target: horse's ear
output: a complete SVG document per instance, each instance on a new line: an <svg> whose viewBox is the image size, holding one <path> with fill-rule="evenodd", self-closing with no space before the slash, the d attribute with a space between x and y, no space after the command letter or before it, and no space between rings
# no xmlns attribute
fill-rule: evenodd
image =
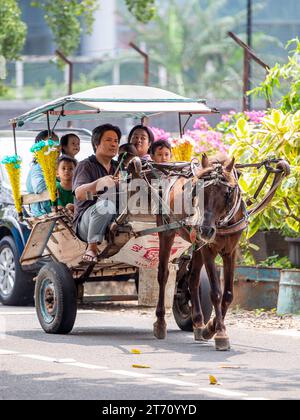
<svg viewBox="0 0 300 420"><path fill-rule="evenodd" d="M233 169L235 164L235 158L233 158L229 164L225 167L225 170L230 173L230 171L231 173Z"/></svg>
<svg viewBox="0 0 300 420"><path fill-rule="evenodd" d="M209 167L209 160L206 154L204 153L202 156L202 168L205 169Z"/></svg>

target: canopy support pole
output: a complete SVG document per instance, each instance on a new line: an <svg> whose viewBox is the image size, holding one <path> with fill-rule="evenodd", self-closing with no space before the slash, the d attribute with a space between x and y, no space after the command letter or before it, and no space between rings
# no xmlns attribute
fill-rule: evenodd
<svg viewBox="0 0 300 420"><path fill-rule="evenodd" d="M183 131L182 124L181 113L179 113L179 123L180 137L182 138L184 133Z"/></svg>
<svg viewBox="0 0 300 420"><path fill-rule="evenodd" d="M184 126L183 127L183 135L185 133L185 129L187 125L191 119L193 115L194 114L190 113L188 118Z"/></svg>
<svg viewBox="0 0 300 420"><path fill-rule="evenodd" d="M192 112L191 114L190 112L186 122L185 123L183 127L182 124L182 115L183 114L179 113L179 123L180 133L180 137L183 137L184 133L185 135L185 130L187 125L193 116Z"/></svg>
<svg viewBox="0 0 300 420"><path fill-rule="evenodd" d="M51 131L50 122L50 118L49 111L46 113L47 117L47 125L48 133L48 137L51 138Z"/></svg>
<svg viewBox="0 0 300 420"><path fill-rule="evenodd" d="M17 148L16 133L16 123L12 123L13 135L14 145L15 155L17 155Z"/></svg>

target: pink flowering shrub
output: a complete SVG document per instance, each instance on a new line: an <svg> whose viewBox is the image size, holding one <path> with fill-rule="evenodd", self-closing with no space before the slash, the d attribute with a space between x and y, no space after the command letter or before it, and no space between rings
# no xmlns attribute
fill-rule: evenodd
<svg viewBox="0 0 300 420"><path fill-rule="evenodd" d="M222 137L222 133L215 130L210 126L208 122L204 117L201 117L196 120L192 130L188 130L186 134L194 141L194 150L197 155L204 153L211 154L218 152L224 153L228 151L228 146L224 144Z"/></svg>
<svg viewBox="0 0 300 420"><path fill-rule="evenodd" d="M204 131L208 131L211 128L208 122L205 117L201 117L196 120L194 126L192 127L196 130Z"/></svg>
<svg viewBox="0 0 300 420"><path fill-rule="evenodd" d="M154 138L155 141L162 140L169 140L171 138L171 134L162 129L154 127L150 127L151 131L153 132Z"/></svg>
<svg viewBox="0 0 300 420"><path fill-rule="evenodd" d="M187 130L183 138L179 139L172 138L171 134L161 129L154 127L151 128L152 131L156 140L165 139L170 141L173 147L179 146L185 144L189 144L193 146L194 154L199 156L204 153L211 155L215 154L219 152L224 153L228 152L230 147L232 138L231 131L241 117L246 118L246 120L255 125L261 124L262 120L266 115L266 112L262 111L251 111L243 113L238 113L232 110L227 114L222 115L220 123L213 130L206 118L202 117L198 118L195 122L192 130Z"/></svg>
<svg viewBox="0 0 300 420"><path fill-rule="evenodd" d="M251 112L246 112L244 113L252 123L257 124L261 124L261 123L263 119L266 115L266 113L262 111L249 111Z"/></svg>
<svg viewBox="0 0 300 420"><path fill-rule="evenodd" d="M201 117L196 120L192 130L188 130L185 134L182 139L178 139L172 138L170 134L161 129L155 127L151 127L155 140L165 139L170 141L173 147L176 147L185 144L189 144L193 146L195 156L203 153L207 153L209 155L214 154L218 152L228 152L229 146L225 145L222 139L222 133L214 130L209 124L205 117Z"/></svg>
<svg viewBox="0 0 300 420"><path fill-rule="evenodd" d="M221 122L216 127L217 131L224 133L222 134L230 132L231 128L235 125L240 118L245 118L246 116L246 120L253 124L257 125L261 124L263 118L267 115L266 112L262 111L251 111L243 113L241 112L230 111L230 113L228 114L223 114L221 118Z"/></svg>

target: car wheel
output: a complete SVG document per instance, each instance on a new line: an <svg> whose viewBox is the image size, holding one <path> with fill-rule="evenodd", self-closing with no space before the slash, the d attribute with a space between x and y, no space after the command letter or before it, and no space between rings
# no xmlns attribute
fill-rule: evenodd
<svg viewBox="0 0 300 420"><path fill-rule="evenodd" d="M10 306L25 306L34 303L34 283L31 275L23 271L19 261L20 256L15 243L12 237L6 236L0 242L0 301L3 305Z"/></svg>

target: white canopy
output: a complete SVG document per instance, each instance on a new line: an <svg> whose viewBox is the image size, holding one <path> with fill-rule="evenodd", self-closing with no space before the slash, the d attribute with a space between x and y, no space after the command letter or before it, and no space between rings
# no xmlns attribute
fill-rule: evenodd
<svg viewBox="0 0 300 420"><path fill-rule="evenodd" d="M174 112L184 114L210 114L218 111L206 107L205 100L200 100L192 99L180 96L171 92L156 88L141 86L114 85L110 86L99 87L69 96L63 97L39 107L11 120L11 124L16 124L17 127L21 127L28 122L47 123L47 113L51 122L59 120L61 121L82 120L93 120L100 119L103 115L106 119L110 117L134 118L141 119L163 113L170 113Z"/></svg>

